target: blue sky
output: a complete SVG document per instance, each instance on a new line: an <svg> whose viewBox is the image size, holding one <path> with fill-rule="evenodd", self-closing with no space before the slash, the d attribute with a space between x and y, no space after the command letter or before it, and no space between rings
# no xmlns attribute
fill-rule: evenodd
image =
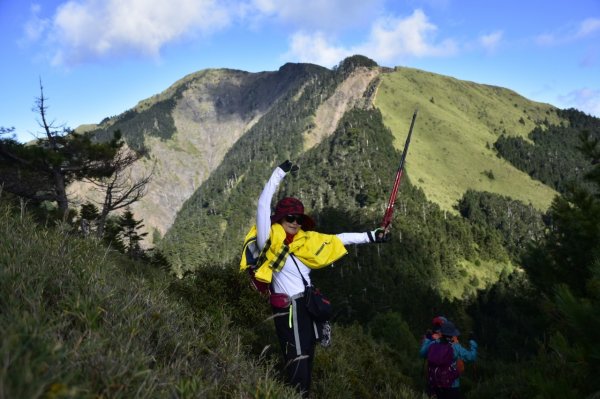
<svg viewBox="0 0 600 399"><path fill-rule="evenodd" d="M0 76L0 127L14 127L18 140L27 141L40 133L37 114L32 111L42 80L50 118L56 124L73 128L85 123L97 123L107 116L114 116L135 106L137 102L160 92L187 74L208 68L232 68L252 72L276 70L286 62L310 62L331 68L344 58L354 54L366 55L382 66L407 66L475 82L507 87L532 100L549 103L561 108L573 107L600 118L600 0L394 0L219 0L47 0L32 2L25 0L0 0L0 50L3 55Z"/></svg>

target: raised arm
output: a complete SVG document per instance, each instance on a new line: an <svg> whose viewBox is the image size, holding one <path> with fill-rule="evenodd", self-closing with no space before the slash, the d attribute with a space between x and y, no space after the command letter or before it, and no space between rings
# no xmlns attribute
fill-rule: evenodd
<svg viewBox="0 0 600 399"><path fill-rule="evenodd" d="M463 359L465 361L475 361L477 354L477 349L478 345L474 340L470 340L469 343L470 349L467 349L458 343L453 344L454 348L455 355L459 358Z"/></svg>
<svg viewBox="0 0 600 399"><path fill-rule="evenodd" d="M270 218L271 212L271 205L272 199L279 185L287 173L281 167L277 167L273 172L262 191L259 198L258 203L256 220L257 232L257 242L259 249L263 248L269 236L270 232L271 222Z"/></svg>

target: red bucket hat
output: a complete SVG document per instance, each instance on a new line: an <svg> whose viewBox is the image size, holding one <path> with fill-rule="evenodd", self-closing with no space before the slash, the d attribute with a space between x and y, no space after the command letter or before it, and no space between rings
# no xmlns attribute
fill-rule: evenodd
<svg viewBox="0 0 600 399"><path fill-rule="evenodd" d="M301 225L303 230L310 230L314 228L316 224L312 218L304 213L304 206L300 200L292 197L285 197L279 201L276 205L274 213L271 217L271 222L274 223L281 221L285 216L290 215L302 215L303 219Z"/></svg>

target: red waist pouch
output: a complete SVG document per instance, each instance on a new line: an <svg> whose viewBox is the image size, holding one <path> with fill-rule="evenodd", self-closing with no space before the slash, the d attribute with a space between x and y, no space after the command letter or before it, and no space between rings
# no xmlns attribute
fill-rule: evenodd
<svg viewBox="0 0 600 399"><path fill-rule="evenodd" d="M288 308L291 302L291 299L287 294L283 293L272 293L270 296L270 303L273 307L280 308Z"/></svg>

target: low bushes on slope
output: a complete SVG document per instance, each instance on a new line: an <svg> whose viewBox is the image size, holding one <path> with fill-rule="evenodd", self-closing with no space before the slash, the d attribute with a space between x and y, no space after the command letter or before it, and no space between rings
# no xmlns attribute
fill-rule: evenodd
<svg viewBox="0 0 600 399"><path fill-rule="evenodd" d="M130 262L92 241L72 237L55 229L44 229L33 224L26 216L14 215L8 206L0 204L0 360L0 398L84 398L109 397L113 398L256 397L294 397L293 393L274 379L272 366L266 361L249 360L239 343L238 335L225 314L193 313L188 306L168 296L168 277L144 265Z"/></svg>

